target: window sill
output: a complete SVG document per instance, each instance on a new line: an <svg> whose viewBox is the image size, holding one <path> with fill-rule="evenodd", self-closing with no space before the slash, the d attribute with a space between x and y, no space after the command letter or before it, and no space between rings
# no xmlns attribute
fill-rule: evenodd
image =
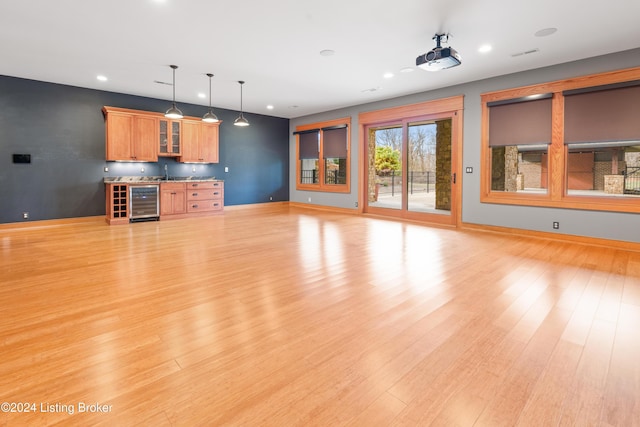
<svg viewBox="0 0 640 427"><path fill-rule="evenodd" d="M296 184L296 190L303 191L311 191L333 193L350 193L350 187L347 185L334 185L328 184L324 185L316 184Z"/></svg>
<svg viewBox="0 0 640 427"><path fill-rule="evenodd" d="M559 200L552 200L549 194L511 194L490 192L488 195L481 196L481 203L497 204L521 206L527 206L587 210L594 211L619 212L630 213L640 213L640 198L619 196L598 196L578 195L564 196Z"/></svg>

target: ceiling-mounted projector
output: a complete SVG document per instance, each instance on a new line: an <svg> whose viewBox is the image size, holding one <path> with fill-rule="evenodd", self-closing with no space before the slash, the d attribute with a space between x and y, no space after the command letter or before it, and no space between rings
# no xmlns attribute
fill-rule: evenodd
<svg viewBox="0 0 640 427"><path fill-rule="evenodd" d="M416 66L427 71L436 71L457 66L461 64L461 57L453 48L449 47L443 48L441 45L441 39L445 37L448 42L448 35L442 34L436 34L433 38L436 42L436 47L430 51L417 57L416 60Z"/></svg>

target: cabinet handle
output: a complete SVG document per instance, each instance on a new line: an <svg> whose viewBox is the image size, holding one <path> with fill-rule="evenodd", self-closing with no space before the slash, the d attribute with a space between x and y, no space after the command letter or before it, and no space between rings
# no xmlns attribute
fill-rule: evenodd
<svg viewBox="0 0 640 427"><path fill-rule="evenodd" d="M214 192L213 195L217 195L220 193L218 192Z"/></svg>
<svg viewBox="0 0 640 427"><path fill-rule="evenodd" d="M198 185L199 184L195 183L190 184L193 186L191 187L198 187Z"/></svg>
<svg viewBox="0 0 640 427"><path fill-rule="evenodd" d="M199 195L197 194L199 193L192 193L192 197L193 195L194 197Z"/></svg>
<svg viewBox="0 0 640 427"><path fill-rule="evenodd" d="M193 208L198 208L198 204L194 204L196 205L192 205Z"/></svg>

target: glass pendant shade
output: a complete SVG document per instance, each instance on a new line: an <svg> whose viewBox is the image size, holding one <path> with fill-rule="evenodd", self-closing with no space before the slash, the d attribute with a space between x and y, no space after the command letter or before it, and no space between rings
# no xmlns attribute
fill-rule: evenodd
<svg viewBox="0 0 640 427"><path fill-rule="evenodd" d="M211 79L213 76L213 74L209 73L207 75L209 78L209 109L207 113L202 117L202 121L209 123L214 123L219 121L218 117L213 113L211 103Z"/></svg>
<svg viewBox="0 0 640 427"><path fill-rule="evenodd" d="M242 87L245 82L243 81L238 81L238 82L241 86L241 111L239 117L234 120L234 125L244 127L249 126L249 124L248 120L244 117L243 112L243 104L242 91Z"/></svg>
<svg viewBox="0 0 640 427"><path fill-rule="evenodd" d="M183 115L180 109L177 108L175 100L175 70L179 67L175 65L170 65L170 66L173 70L173 98L172 107L168 109L165 113L165 117L172 119L182 119Z"/></svg>

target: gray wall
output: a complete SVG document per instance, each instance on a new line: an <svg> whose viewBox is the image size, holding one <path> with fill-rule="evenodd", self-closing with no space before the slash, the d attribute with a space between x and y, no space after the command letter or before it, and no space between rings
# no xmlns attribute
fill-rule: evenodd
<svg viewBox="0 0 640 427"><path fill-rule="evenodd" d="M144 176L162 175L164 163L168 165L170 174L176 176L215 176L225 181L225 205L232 205L268 202L270 197L275 201L287 201L289 197L289 176L288 119L252 114L245 114L251 125L246 128L237 128L232 122L240 112L213 108L223 122L220 126L220 164L194 165L176 163L175 159L160 159L158 163L131 163L105 162L105 125L102 109L104 105L150 111L165 111L169 105L169 101L73 87L4 76L0 76L0 223L22 222L22 212L29 212L30 220L38 220L105 215L104 177L125 175ZM199 117L207 111L207 107L189 104L178 104L185 115ZM31 154L32 164L12 164L12 154ZM109 166L109 173L104 172L104 166ZM225 165L230 171L224 172Z"/></svg>
<svg viewBox="0 0 640 427"><path fill-rule="evenodd" d="M594 58L518 73L383 101L356 106L294 119L290 122L289 144L290 150L290 201L305 203L317 204L342 208L354 209L358 200L358 113L399 106L458 95L464 95L463 161L459 173L462 178L462 219L464 223L505 227L635 242L640 242L640 215L634 214L488 204L480 203L481 93L512 88L614 70L640 66L640 49ZM335 194L296 190L296 178L295 139L292 134L296 127L304 124L348 116L352 118L351 137L351 190L351 194ZM473 166L474 174L461 174L466 166ZM560 221L560 230L552 230L552 221Z"/></svg>

